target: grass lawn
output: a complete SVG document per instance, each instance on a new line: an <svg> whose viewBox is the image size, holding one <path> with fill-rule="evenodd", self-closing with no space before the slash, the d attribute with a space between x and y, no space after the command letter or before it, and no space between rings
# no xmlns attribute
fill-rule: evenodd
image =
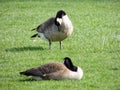
<svg viewBox="0 0 120 90"><path fill-rule="evenodd" d="M0 0L0 39L1 37L0 46L0 90L58 90L120 90L120 1L118 0L59 0ZM80 66L84 71L84 77L80 80L64 80L58 81L54 80L34 81L26 80L29 78L21 75L20 77L19 72L30 68L54 61L62 62L62 59L67 56L71 58L74 64ZM72 35L63 42L62 50L59 49L59 43L57 42L52 43L52 50L48 50L48 42L45 41L38 38L34 40L29 37L36 32L31 30L50 17L55 16L57 11L61 9L65 10L72 22L74 26L74 30Z"/></svg>

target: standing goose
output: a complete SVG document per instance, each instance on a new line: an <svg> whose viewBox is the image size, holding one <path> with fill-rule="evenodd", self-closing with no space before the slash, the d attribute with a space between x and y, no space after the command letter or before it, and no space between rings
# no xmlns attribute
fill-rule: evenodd
<svg viewBox="0 0 120 90"><path fill-rule="evenodd" d="M43 39L49 41L49 49L51 49L51 43L57 41L59 41L60 45L60 50L61 48L61 41L68 37L68 36L72 34L73 30L73 26L71 21L67 15L66 15L65 11L61 10L59 10L56 15L56 17L53 17L49 19L43 23L38 26L37 28L31 30L37 30L38 33L33 35L33 36L30 37L32 38L38 36L39 36Z"/></svg>
<svg viewBox="0 0 120 90"><path fill-rule="evenodd" d="M22 75L31 76L35 77L33 78L37 80L45 79L49 79L47 80L52 79L56 80L67 79L81 79L83 75L83 71L80 67L74 66L70 58L66 57L65 59L64 57L64 61L63 63L55 62L46 64L39 67L33 68L19 73Z"/></svg>

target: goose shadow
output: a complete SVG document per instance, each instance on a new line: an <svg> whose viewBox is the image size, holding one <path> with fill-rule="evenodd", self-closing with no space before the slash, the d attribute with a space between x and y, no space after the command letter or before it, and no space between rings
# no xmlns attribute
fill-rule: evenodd
<svg viewBox="0 0 120 90"><path fill-rule="evenodd" d="M30 78L27 79L19 80L21 82L31 82L38 81Z"/></svg>
<svg viewBox="0 0 120 90"><path fill-rule="evenodd" d="M29 46L25 46L23 47L17 47L9 48L5 49L6 52L10 51L11 52L15 52L26 51L30 51L28 50L33 51L39 50L40 51L44 50L44 48L43 47L39 47Z"/></svg>
<svg viewBox="0 0 120 90"><path fill-rule="evenodd" d="M59 80L55 80L49 79L37 80L36 80L32 78L29 78L25 79L21 79L17 81L24 82L34 82L41 81L39 82L51 81L61 81Z"/></svg>

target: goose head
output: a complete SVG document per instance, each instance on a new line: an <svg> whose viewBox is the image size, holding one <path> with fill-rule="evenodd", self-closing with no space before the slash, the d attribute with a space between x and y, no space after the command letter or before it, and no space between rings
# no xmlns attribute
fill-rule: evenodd
<svg viewBox="0 0 120 90"><path fill-rule="evenodd" d="M73 64L70 58L69 57L65 57L64 60L64 65L70 70L76 72L77 71L77 67L73 65Z"/></svg>
<svg viewBox="0 0 120 90"><path fill-rule="evenodd" d="M55 24L58 26L60 26L62 22L62 17L66 15L65 11L61 10L59 10L56 15L55 20Z"/></svg>

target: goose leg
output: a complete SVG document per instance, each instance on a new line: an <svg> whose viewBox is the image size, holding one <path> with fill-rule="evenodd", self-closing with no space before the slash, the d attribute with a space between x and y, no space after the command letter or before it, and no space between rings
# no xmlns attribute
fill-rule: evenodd
<svg viewBox="0 0 120 90"><path fill-rule="evenodd" d="M52 44L50 40L49 41L49 48L51 51L51 44Z"/></svg>
<svg viewBox="0 0 120 90"><path fill-rule="evenodd" d="M62 43L63 42L59 41L60 45L60 50L62 47Z"/></svg>

